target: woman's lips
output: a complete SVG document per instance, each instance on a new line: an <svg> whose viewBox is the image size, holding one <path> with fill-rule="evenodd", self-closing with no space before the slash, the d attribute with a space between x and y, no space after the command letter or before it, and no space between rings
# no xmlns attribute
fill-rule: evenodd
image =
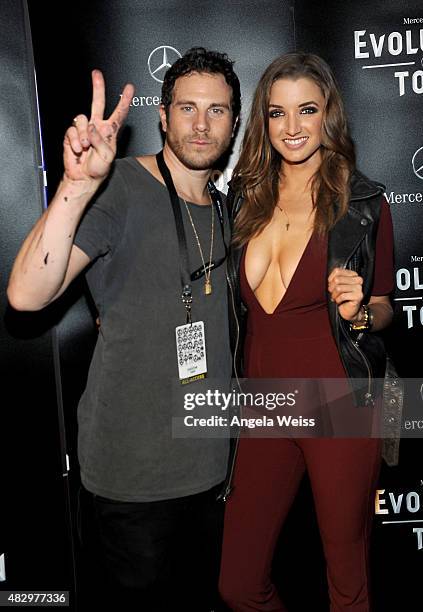
<svg viewBox="0 0 423 612"><path fill-rule="evenodd" d="M289 139L287 138L283 139L284 144L290 149L293 150L300 149L308 141L308 137L299 137L301 138Z"/></svg>

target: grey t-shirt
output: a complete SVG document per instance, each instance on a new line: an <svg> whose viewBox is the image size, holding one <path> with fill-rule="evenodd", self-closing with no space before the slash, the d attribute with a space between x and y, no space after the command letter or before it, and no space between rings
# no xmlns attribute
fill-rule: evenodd
<svg viewBox="0 0 423 612"><path fill-rule="evenodd" d="M90 491L102 496L125 501L150 501L190 495L209 489L223 480L226 474L229 444L227 439L185 439L172 437L172 417L176 402L182 401L182 392L202 391L207 381L199 381L183 386L179 383L175 335L175 327L185 323L185 309L182 303L178 245L174 219L166 187L156 179L133 157L116 160L106 185L83 216L74 241L92 260L86 274L89 287L100 314L101 324L85 390L78 406L78 454L83 485ZM224 263L211 272L212 295L204 295L204 276L193 282L193 319L205 321L208 378L230 381L231 367L227 313L227 290ZM211 206L189 204L206 262L209 258L211 220ZM191 273L201 267L202 260L183 201L181 207L185 229ZM224 255L224 247L218 219L215 214L214 260ZM229 243L229 227L225 210L225 239Z"/></svg>

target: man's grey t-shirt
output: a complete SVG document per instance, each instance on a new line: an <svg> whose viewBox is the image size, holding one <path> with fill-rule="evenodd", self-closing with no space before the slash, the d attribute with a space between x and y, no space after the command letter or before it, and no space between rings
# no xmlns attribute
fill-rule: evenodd
<svg viewBox="0 0 423 612"><path fill-rule="evenodd" d="M179 393L202 391L208 379L182 386L179 382L175 336L175 328L186 323L186 312L181 300L180 260L174 217L166 187L156 179L133 157L115 161L108 183L85 213L78 228L74 243L92 259L86 274L89 287L99 312L101 324L85 391L78 406L78 452L82 482L88 490L98 495L124 501L149 501L179 497L205 491L222 481L226 475L229 441L223 438L172 438L172 417L175 407L175 384ZM203 320L205 326L208 378L229 381L231 372L227 308L227 290L224 264L211 271L212 295L204 295L204 276L193 282L193 320ZM188 204L202 246L205 262L209 259L211 227L211 206ZM202 260L183 201L181 207L185 229L191 273L201 267ZM224 256L224 245L216 212L213 260ZM225 239L229 243L229 229L225 210Z"/></svg>

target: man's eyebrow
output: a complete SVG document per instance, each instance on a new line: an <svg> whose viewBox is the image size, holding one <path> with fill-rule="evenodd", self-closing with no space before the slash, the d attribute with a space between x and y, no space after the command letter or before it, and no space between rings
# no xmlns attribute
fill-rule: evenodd
<svg viewBox="0 0 423 612"><path fill-rule="evenodd" d="M312 101L307 101L302 103L298 105L299 108L312 104L319 106L319 105L316 101L310 100ZM278 108L283 109L284 107L282 105L274 104L270 102L269 103L269 107Z"/></svg>
<svg viewBox="0 0 423 612"><path fill-rule="evenodd" d="M213 107L220 107L225 108L230 110L231 109L230 105L229 105L225 102L214 102L208 106L210 107L208 108Z"/></svg>
<svg viewBox="0 0 423 612"><path fill-rule="evenodd" d="M189 105L196 106L196 104L194 101L188 100L175 100L174 103L175 105L179 105L184 104Z"/></svg>
<svg viewBox="0 0 423 612"><path fill-rule="evenodd" d="M209 106L208 108L217 107L221 107L229 110L232 108L225 102L212 102ZM175 100L174 104L177 105L186 105L197 106L197 104L195 101L187 100Z"/></svg>

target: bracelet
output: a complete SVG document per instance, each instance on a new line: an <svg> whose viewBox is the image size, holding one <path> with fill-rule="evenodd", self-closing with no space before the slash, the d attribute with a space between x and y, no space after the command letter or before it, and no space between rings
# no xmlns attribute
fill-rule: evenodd
<svg viewBox="0 0 423 612"><path fill-rule="evenodd" d="M372 328L373 322L373 314L370 309L369 305L362 304L360 309L363 313L363 320L355 320L350 322L350 330L359 331L368 331Z"/></svg>

